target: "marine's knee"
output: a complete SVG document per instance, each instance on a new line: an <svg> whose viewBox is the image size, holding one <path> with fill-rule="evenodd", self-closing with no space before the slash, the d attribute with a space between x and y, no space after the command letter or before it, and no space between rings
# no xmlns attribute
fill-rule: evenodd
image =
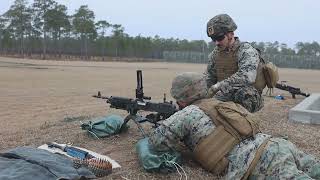
<svg viewBox="0 0 320 180"><path fill-rule="evenodd" d="M258 90L253 87L249 86L250 87L244 87L240 89L235 93L234 100L235 102L240 104L244 107L250 112L256 112L260 110L263 106L263 98L261 94Z"/></svg>

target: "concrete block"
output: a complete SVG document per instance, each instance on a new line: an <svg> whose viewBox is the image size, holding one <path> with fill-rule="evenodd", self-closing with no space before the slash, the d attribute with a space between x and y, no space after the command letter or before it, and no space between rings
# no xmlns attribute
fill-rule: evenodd
<svg viewBox="0 0 320 180"><path fill-rule="evenodd" d="M315 93L313 94L312 94L297 105L291 109L290 108L289 115L289 121L292 122L296 122L310 124L320 124L320 95L319 93Z"/></svg>

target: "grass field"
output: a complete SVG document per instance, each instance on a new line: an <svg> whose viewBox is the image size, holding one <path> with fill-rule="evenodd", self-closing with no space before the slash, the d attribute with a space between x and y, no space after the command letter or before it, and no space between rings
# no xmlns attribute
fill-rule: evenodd
<svg viewBox="0 0 320 180"><path fill-rule="evenodd" d="M60 143L71 143L109 156L119 162L123 168L104 179L177 179L181 176L177 173L167 175L146 173L139 165L134 146L141 136L135 125L130 122L131 127L128 132L104 139L97 140L90 137L80 129L80 120L85 122L89 118L103 116L109 114L119 114L125 117L126 111L110 109L103 100L90 97L100 91L106 96L113 95L117 96L134 97L136 85L136 70L140 68L143 72L143 83L145 95L152 96L152 102L162 102L163 93L167 93L167 99L172 100L169 93L172 79L179 73L187 71L202 72L206 69L206 64L161 63L155 62L149 63L95 62L71 61L49 61L1 58L0 59L0 152L19 146L27 145L36 147L50 141L56 141ZM278 136L286 136L300 148L320 159L319 126L288 123L288 110L305 98L298 95L296 99L292 99L289 93L279 90L275 90L275 94L281 94L287 99L282 101L265 96L265 107L257 115L261 117L261 124L263 132ZM319 81L320 71L312 70L280 69L280 80L286 80L291 86L299 86L303 91L312 92L320 92L320 85ZM189 179L211 179L216 178L202 169L187 157L183 166ZM147 130L151 130L149 124L143 124Z"/></svg>

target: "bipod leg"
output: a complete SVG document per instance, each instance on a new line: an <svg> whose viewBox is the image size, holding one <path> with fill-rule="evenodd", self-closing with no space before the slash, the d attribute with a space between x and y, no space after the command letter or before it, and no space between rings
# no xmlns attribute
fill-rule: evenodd
<svg viewBox="0 0 320 180"><path fill-rule="evenodd" d="M140 123L139 124L139 119L143 118L140 116L134 115L136 116L132 116L131 119L134 120L134 121L136 124L138 128L142 134L144 138L148 137L144 131Z"/></svg>
<svg viewBox="0 0 320 180"><path fill-rule="evenodd" d="M124 122L121 127L120 130L120 132L124 129L129 120L132 119L132 114L131 116L130 114L126 116L124 120Z"/></svg>

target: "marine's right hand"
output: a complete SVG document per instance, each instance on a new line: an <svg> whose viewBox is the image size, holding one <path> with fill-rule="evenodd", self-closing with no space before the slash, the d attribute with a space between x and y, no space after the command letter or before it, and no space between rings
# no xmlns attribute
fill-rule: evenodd
<svg viewBox="0 0 320 180"><path fill-rule="evenodd" d="M217 83L213 85L208 89L207 96L207 97L211 98L212 97L220 90L220 85L221 84Z"/></svg>

